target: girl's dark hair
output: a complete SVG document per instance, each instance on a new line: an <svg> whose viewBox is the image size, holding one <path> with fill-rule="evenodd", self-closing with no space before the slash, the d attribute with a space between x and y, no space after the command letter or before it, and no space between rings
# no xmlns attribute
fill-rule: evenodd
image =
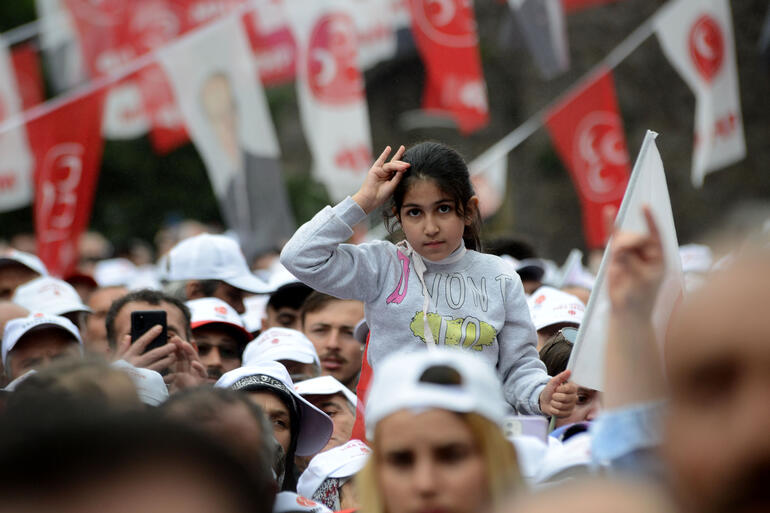
<svg viewBox="0 0 770 513"><path fill-rule="evenodd" d="M451 148L438 142L423 142L410 147L400 160L411 164L392 194L392 203L382 211L388 228L392 233L398 221L405 194L411 185L419 180L432 180L444 192L452 197L456 211L460 216L470 219L470 224L466 225L463 236L466 248L478 251L482 250L480 238L481 220L478 208L473 208L469 211L468 202L475 194L470 178L468 168L461 155Z"/></svg>

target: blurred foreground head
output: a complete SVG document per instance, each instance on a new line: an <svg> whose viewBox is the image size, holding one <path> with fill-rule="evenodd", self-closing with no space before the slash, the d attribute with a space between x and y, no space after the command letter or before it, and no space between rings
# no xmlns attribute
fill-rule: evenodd
<svg viewBox="0 0 770 513"><path fill-rule="evenodd" d="M726 269L713 273L703 287L687 298L672 321L665 351L665 364L671 390L671 401L664 444L664 453L671 472L675 494L685 512L713 512L770 511L770 349L770 252L763 250L737 257Z"/></svg>
<svg viewBox="0 0 770 513"><path fill-rule="evenodd" d="M50 511L83 513L109 511L113 513L140 512L144 513L180 511L190 513L218 511L222 513L271 512L274 498L270 489L272 475L259 475L224 448L199 432L149 413L116 414L97 408L69 403L64 407L52 401L43 416L37 408L5 418L0 428L0 500L4 511L28 513ZM54 414L56 422L48 422Z"/></svg>

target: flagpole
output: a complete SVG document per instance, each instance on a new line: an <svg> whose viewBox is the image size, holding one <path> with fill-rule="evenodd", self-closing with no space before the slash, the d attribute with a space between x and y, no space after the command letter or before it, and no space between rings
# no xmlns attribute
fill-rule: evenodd
<svg viewBox="0 0 770 513"><path fill-rule="evenodd" d="M615 68L648 38L654 33L656 19L666 6L663 6L640 25L600 61L584 74L567 89L533 114L527 120L473 160L469 166L474 174L482 172L500 158L504 157L529 137L542 126L545 114L582 85L593 79L595 75L603 70Z"/></svg>

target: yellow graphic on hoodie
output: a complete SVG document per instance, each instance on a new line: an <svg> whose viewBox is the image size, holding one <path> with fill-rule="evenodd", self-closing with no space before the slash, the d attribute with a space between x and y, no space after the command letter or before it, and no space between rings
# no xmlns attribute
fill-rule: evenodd
<svg viewBox="0 0 770 513"><path fill-rule="evenodd" d="M455 346L482 352L486 346L491 346L496 336L496 330L490 325L473 317L459 318L447 318L435 313L427 313L428 324L434 339L438 345ZM425 342L423 315L422 311L417 311L410 324L410 328L413 334Z"/></svg>

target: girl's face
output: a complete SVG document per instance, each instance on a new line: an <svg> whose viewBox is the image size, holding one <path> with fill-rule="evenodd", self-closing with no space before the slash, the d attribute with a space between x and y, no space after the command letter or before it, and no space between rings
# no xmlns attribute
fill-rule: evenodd
<svg viewBox="0 0 770 513"><path fill-rule="evenodd" d="M434 180L428 179L422 179L416 181L409 186L404 196L402 205L398 213L399 220L407 240L420 255L430 260L437 261L447 257L460 246L465 228L471 221L460 214L455 207L454 199L440 189ZM473 197L466 208L474 208L478 198Z"/></svg>
<svg viewBox="0 0 770 513"><path fill-rule="evenodd" d="M433 409L418 413L402 410L391 415L379 422L377 429L377 456L375 461L378 483L387 513L478 513L486 510L490 502L489 486L483 457L470 428L462 418L455 413L439 409Z"/></svg>

